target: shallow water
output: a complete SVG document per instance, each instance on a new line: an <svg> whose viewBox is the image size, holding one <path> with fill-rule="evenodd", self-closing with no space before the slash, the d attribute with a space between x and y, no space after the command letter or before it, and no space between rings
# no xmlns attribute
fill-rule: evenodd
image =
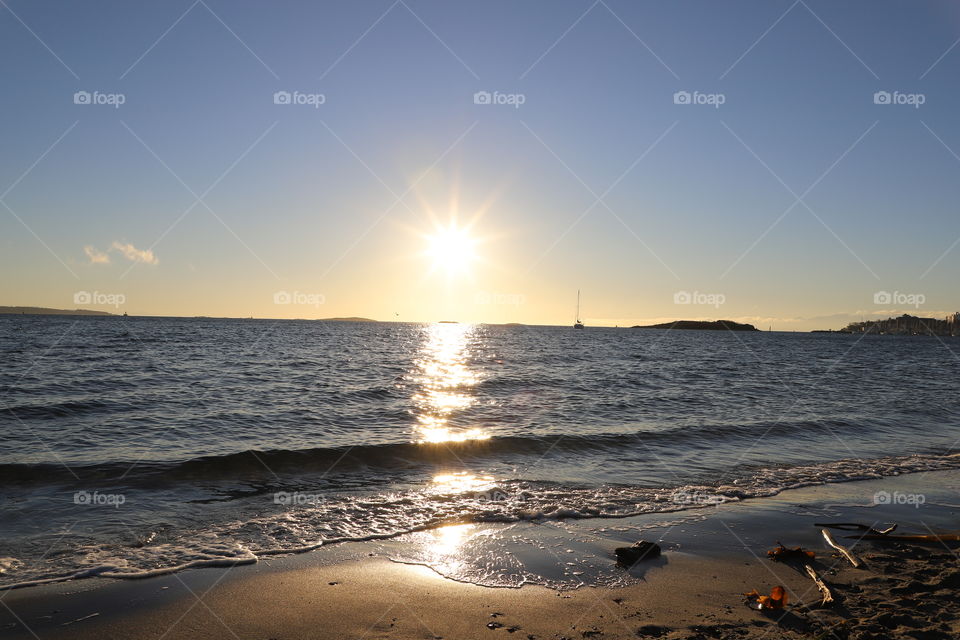
<svg viewBox="0 0 960 640"><path fill-rule="evenodd" d="M566 522L572 519L668 512L777 493L785 488L960 466L951 449L960 438L957 339L774 333L746 333L534 327L196 319L0 316L0 386L4 411L0 412L0 585L73 574L136 574L196 563L248 562L269 553L310 549L342 539L386 539L403 534L433 536L442 524L484 528L486 522Z"/></svg>

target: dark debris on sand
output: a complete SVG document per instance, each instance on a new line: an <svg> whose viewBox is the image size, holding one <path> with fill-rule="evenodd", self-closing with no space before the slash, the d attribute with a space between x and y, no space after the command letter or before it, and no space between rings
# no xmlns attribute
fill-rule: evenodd
<svg viewBox="0 0 960 640"><path fill-rule="evenodd" d="M832 607L820 608L814 600L777 611L757 612L755 621L704 623L678 629L649 623L635 630L636 638L672 640L751 640L783 638L801 640L960 640L960 607L956 604L960 590L960 565L956 555L944 548L890 544L862 554L867 569L838 568L825 576L838 600Z"/></svg>

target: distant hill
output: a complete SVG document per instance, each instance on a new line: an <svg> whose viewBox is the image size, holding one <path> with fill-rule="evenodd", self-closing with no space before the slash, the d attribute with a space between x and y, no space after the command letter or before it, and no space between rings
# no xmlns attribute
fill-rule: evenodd
<svg viewBox="0 0 960 640"><path fill-rule="evenodd" d="M960 313L953 313L943 319L919 317L904 314L899 317L882 320L865 321L852 323L836 332L843 333L889 335L960 336Z"/></svg>
<svg viewBox="0 0 960 640"><path fill-rule="evenodd" d="M360 317L333 317L331 318L325 318L318 320L325 322L378 322L372 319Z"/></svg>
<svg viewBox="0 0 960 640"><path fill-rule="evenodd" d="M0 306L0 314L19 314L52 315L72 315L95 316L109 316L116 315L111 313L102 311L78 309L70 310L58 309L39 307L11 306Z"/></svg>
<svg viewBox="0 0 960 640"><path fill-rule="evenodd" d="M728 320L706 321L698 321L681 320L671 322L645 326L637 325L631 328L648 329L668 329L691 330L718 330L741 331L759 331L756 327L750 324L743 324Z"/></svg>

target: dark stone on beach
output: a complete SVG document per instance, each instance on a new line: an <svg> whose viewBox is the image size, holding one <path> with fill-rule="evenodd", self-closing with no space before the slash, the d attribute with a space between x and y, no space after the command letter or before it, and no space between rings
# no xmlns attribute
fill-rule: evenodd
<svg viewBox="0 0 960 640"><path fill-rule="evenodd" d="M651 625L644 625L637 630L637 635L644 637L660 637L670 632L671 629L667 627L654 625L650 624Z"/></svg>
<svg viewBox="0 0 960 640"><path fill-rule="evenodd" d="M641 540L628 547L615 548L615 553L619 564L630 566L642 560L647 560L656 558L661 555L661 548L657 544Z"/></svg>

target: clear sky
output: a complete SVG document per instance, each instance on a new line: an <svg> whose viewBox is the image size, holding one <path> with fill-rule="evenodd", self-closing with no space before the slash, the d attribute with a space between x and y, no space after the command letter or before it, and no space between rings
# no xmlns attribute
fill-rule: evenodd
<svg viewBox="0 0 960 640"><path fill-rule="evenodd" d="M0 127L0 304L127 311L131 314L285 317L365 316L377 319L572 323L577 289L583 290L582 316L587 325L621 325L681 318L731 318L780 329L836 328L853 319L908 313L939 316L958 309L960 157L960 3L881 1L626 2L617 0L493 2L391 0L335 3L181 0L159 3L3 1L0 5Z"/></svg>

